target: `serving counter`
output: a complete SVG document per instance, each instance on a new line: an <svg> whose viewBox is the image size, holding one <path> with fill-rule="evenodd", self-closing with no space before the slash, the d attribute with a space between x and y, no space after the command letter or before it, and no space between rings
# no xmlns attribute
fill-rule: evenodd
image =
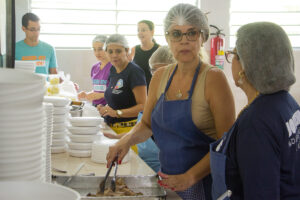
<svg viewBox="0 0 300 200"><path fill-rule="evenodd" d="M56 170L52 170L52 175L59 175L63 176L68 175L70 176L75 174L76 171L81 164L81 163L85 163L78 173L78 175L85 175L93 173L97 176L104 176L107 171L106 164L99 164L94 162L89 158L82 158L72 157L67 154L69 153L62 153L58 154L52 154L52 168L62 170L67 172L65 173L61 173ZM118 175L131 175L135 176L140 175L144 176L149 175L155 175L155 172L136 154L130 149L130 160L126 163L122 163L118 168ZM167 191L167 200L177 200L181 199L175 193L171 191Z"/></svg>

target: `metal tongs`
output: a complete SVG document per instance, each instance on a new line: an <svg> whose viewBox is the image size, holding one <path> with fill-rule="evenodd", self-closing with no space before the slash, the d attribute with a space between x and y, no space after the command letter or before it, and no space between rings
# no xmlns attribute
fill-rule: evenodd
<svg viewBox="0 0 300 200"><path fill-rule="evenodd" d="M112 168L112 167L115 162L115 167L114 176L111 181L111 188L114 192L116 188L115 180L116 182L116 176L118 165L118 156L114 159L113 163L112 161L107 172L104 179L100 184L99 186L100 190L100 193L103 194L105 189L105 185L108 177Z"/></svg>

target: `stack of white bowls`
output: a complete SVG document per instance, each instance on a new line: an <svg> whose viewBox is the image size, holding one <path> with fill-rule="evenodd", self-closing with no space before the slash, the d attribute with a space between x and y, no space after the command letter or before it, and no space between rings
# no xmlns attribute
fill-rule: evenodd
<svg viewBox="0 0 300 200"><path fill-rule="evenodd" d="M66 142L67 128L67 124L69 116L69 108L70 100L64 97L52 96L45 96L44 98L44 102L52 103L54 107L53 108L53 128L52 135L51 152L54 153L62 153L66 151Z"/></svg>
<svg viewBox="0 0 300 200"><path fill-rule="evenodd" d="M92 143L96 140L100 139L102 133L100 133L100 124L103 120L103 118L99 117L71 117L70 120L71 126L68 127L70 133L72 133L68 136L70 137L70 142L68 143L69 147L69 155L76 157L90 157L91 155Z"/></svg>
<svg viewBox="0 0 300 200"><path fill-rule="evenodd" d="M42 154L43 147L43 136L44 132L43 125L45 121L42 102L45 91L45 78L42 76L28 72L12 69L0 69L0 136L0 181L9 180L43 180L45 179L43 171L44 166Z"/></svg>
<svg viewBox="0 0 300 200"><path fill-rule="evenodd" d="M51 147L52 139L53 121L53 104L51 103L45 103L45 102L43 103L46 120L45 127L46 131L45 135L43 149L44 147L43 153L44 151L45 167L45 181L50 183L51 181Z"/></svg>
<svg viewBox="0 0 300 200"><path fill-rule="evenodd" d="M36 64L36 62L34 61L15 61L15 69L20 70L27 71L33 73L35 72Z"/></svg>

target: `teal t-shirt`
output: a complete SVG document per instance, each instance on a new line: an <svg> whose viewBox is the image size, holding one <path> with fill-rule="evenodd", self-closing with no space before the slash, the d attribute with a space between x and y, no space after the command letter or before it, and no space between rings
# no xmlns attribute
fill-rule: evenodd
<svg viewBox="0 0 300 200"><path fill-rule="evenodd" d="M56 58L55 52L53 47L45 42L39 41L38 45L34 46L30 46L25 43L24 40L22 40L16 43L15 54L15 60L32 61L36 61L36 68L35 72L38 73L45 74L49 74L49 68L55 68L57 67Z"/></svg>

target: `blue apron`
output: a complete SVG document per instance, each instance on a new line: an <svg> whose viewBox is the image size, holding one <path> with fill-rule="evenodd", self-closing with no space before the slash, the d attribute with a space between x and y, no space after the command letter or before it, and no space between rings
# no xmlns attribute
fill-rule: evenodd
<svg viewBox="0 0 300 200"><path fill-rule="evenodd" d="M211 175L213 180L212 187L212 196L214 200L218 199L223 200L230 200L231 191L227 189L226 180L226 173L225 175L226 167L226 161L227 157L226 154L228 147L229 142L233 132L236 130L237 126L237 120L228 132L225 132L222 138L210 144L210 159Z"/></svg>
<svg viewBox="0 0 300 200"><path fill-rule="evenodd" d="M153 133L156 143L160 150L159 158L161 165L161 172L172 175L184 173L201 160L209 151L209 144L214 141L214 140L199 130L192 121L191 104L192 106L192 96L194 88L200 69L201 63L199 63L195 73L189 93L188 99L182 100L174 100L166 101L165 96L176 70L178 66L176 66L167 84L164 92L160 97L155 107L152 112L151 120ZM196 184L184 191L176 193L183 199L211 199L211 177L207 176Z"/></svg>

